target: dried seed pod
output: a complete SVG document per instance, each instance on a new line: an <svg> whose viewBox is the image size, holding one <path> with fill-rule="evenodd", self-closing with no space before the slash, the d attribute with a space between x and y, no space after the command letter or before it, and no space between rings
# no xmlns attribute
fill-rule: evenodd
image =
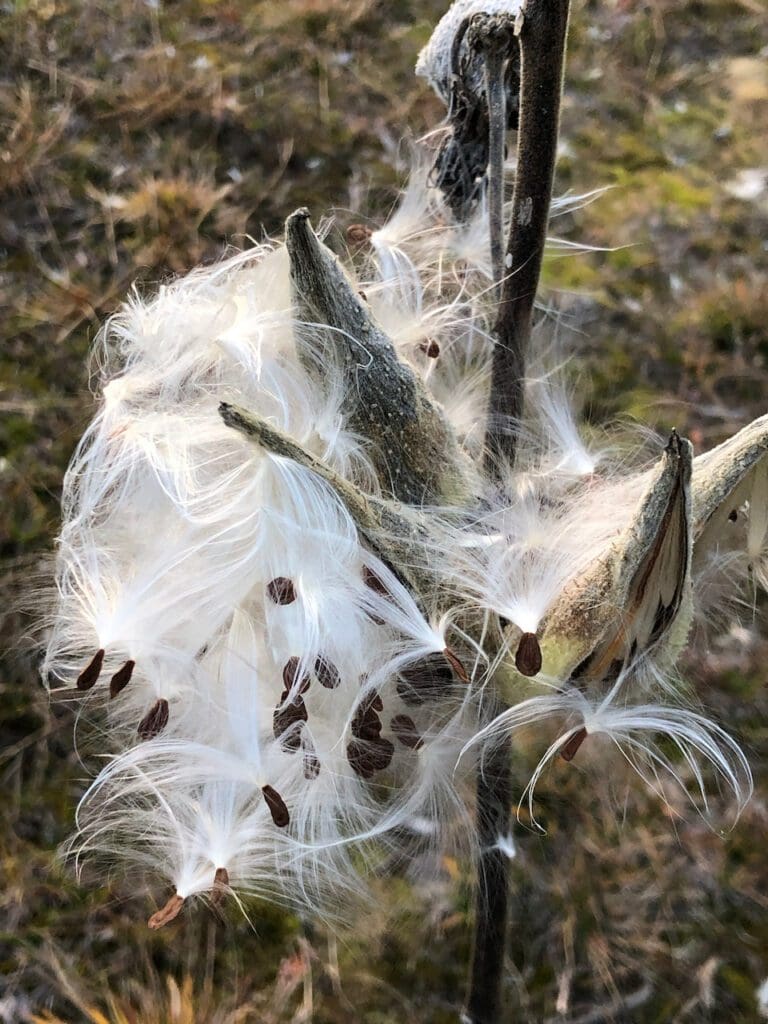
<svg viewBox="0 0 768 1024"><path fill-rule="evenodd" d="M287 826L290 821L290 816L287 808L280 794L271 785L266 785L262 787L262 792L270 812L275 825L282 828Z"/></svg>
<svg viewBox="0 0 768 1024"><path fill-rule="evenodd" d="M170 897L164 906L149 918L148 925L150 929L156 930L175 919L181 911L185 899L176 893Z"/></svg>
<svg viewBox="0 0 768 1024"><path fill-rule="evenodd" d="M538 638L534 632L524 632L521 637L515 656L515 664L518 671L526 677L535 677L542 668L542 654Z"/></svg>
<svg viewBox="0 0 768 1024"><path fill-rule="evenodd" d="M314 671L318 680L323 687L329 689L334 689L340 685L341 679L340 675L336 667L329 659L322 655L316 658L314 665Z"/></svg>
<svg viewBox="0 0 768 1024"><path fill-rule="evenodd" d="M160 698L155 703L150 710L140 722L137 728L137 732L142 740L148 740L160 734L165 728L169 719L169 704L166 699Z"/></svg>
<svg viewBox="0 0 768 1024"><path fill-rule="evenodd" d="M101 672L105 655L105 650L100 648L86 667L82 671L77 678L76 685L77 689L83 691L91 689L97 681Z"/></svg>
<svg viewBox="0 0 768 1024"><path fill-rule="evenodd" d="M283 684L286 691L295 690L297 686L299 694L305 693L309 688L311 681L311 677L307 672L301 673L300 668L301 662L298 656L293 656L288 659L282 671Z"/></svg>
<svg viewBox="0 0 768 1024"><path fill-rule="evenodd" d="M423 740L413 719L406 715L402 714L393 717L390 723L390 727L397 738L402 745L410 749L419 750L423 745Z"/></svg>
<svg viewBox="0 0 768 1024"><path fill-rule="evenodd" d="M129 684L135 665L135 661L129 660L111 677L110 684L110 700L115 697Z"/></svg>
<svg viewBox="0 0 768 1024"><path fill-rule="evenodd" d="M572 761L588 734L586 728L581 728L573 735L563 747L560 752L560 756L567 762Z"/></svg>
<svg viewBox="0 0 768 1024"><path fill-rule="evenodd" d="M280 576L272 579L267 585L267 592L269 597L275 604L283 606L293 603L296 599L296 593L293 581L289 577Z"/></svg>

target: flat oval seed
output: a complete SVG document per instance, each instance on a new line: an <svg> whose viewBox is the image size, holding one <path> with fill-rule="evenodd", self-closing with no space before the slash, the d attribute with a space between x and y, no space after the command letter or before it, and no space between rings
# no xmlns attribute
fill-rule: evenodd
<svg viewBox="0 0 768 1024"><path fill-rule="evenodd" d="M211 895L211 901L214 906L219 904L228 890L230 883L227 869L223 867L216 868Z"/></svg>
<svg viewBox="0 0 768 1024"><path fill-rule="evenodd" d="M275 825L282 828L287 826L290 821L290 816L287 807L278 792L271 785L266 785L262 787L263 795L271 814L273 821Z"/></svg>
<svg viewBox="0 0 768 1024"><path fill-rule="evenodd" d="M162 698L157 700L150 710L140 722L137 728L137 732L142 740L148 740L158 735L163 731L167 724L169 719L169 705L167 700Z"/></svg>
<svg viewBox="0 0 768 1024"><path fill-rule="evenodd" d="M581 728L572 736L561 750L559 755L567 762L572 761L588 734L586 728Z"/></svg>
<svg viewBox="0 0 768 1024"><path fill-rule="evenodd" d="M335 666L325 656L321 655L316 658L314 665L314 671L318 680L323 687L330 689L334 689L340 685L341 680L340 675Z"/></svg>
<svg viewBox="0 0 768 1024"><path fill-rule="evenodd" d="M433 653L415 663L400 670L400 679L397 685L397 693L406 705L418 706L427 701L441 699L446 689L454 684L451 665L442 653Z"/></svg>
<svg viewBox="0 0 768 1024"><path fill-rule="evenodd" d="M305 736L303 744L304 753L303 754L303 771L305 779L310 780L316 779L320 771L321 765L314 746L308 736Z"/></svg>
<svg viewBox="0 0 768 1024"><path fill-rule="evenodd" d="M296 599L296 592L293 582L290 578L281 576L273 579L267 584L267 592L270 598L274 603L282 606L292 604Z"/></svg>
<svg viewBox="0 0 768 1024"><path fill-rule="evenodd" d="M148 922L149 928L156 930L175 919L181 911L184 902L184 898L174 893L163 907L151 916Z"/></svg>
<svg viewBox="0 0 768 1024"><path fill-rule="evenodd" d="M129 684L135 665L135 661L129 659L112 677L110 681L110 700L115 697Z"/></svg>
<svg viewBox="0 0 768 1024"><path fill-rule="evenodd" d="M366 780L372 778L374 774L388 767L394 754L394 745L387 740L381 739L369 742L355 739L348 744L346 750L348 762L354 771Z"/></svg>
<svg viewBox="0 0 768 1024"><path fill-rule="evenodd" d="M515 656L515 664L518 671L526 677L532 677L538 674L542 666L542 653L536 633L526 632L521 636Z"/></svg>
<svg viewBox="0 0 768 1024"><path fill-rule="evenodd" d="M287 694L283 694L283 701L275 710L273 714L273 733L276 739L280 741L282 748L287 752L296 752L301 744L302 724L308 720L308 715L305 703L300 696L292 701L287 699Z"/></svg>
<svg viewBox="0 0 768 1024"><path fill-rule="evenodd" d="M297 686L300 694L306 693L311 683L311 678L308 673L300 674L300 658L295 655L289 658L284 667L282 673L283 684L286 691L289 691Z"/></svg>
<svg viewBox="0 0 768 1024"><path fill-rule="evenodd" d="M87 690L93 687L97 681L101 672L105 655L104 649L99 649L85 668L79 675L76 682L76 688L79 690Z"/></svg>
<svg viewBox="0 0 768 1024"><path fill-rule="evenodd" d="M413 720L407 715L401 714L393 717L390 724L391 729L401 744L410 749L419 750L423 745L423 740Z"/></svg>
<svg viewBox="0 0 768 1024"><path fill-rule="evenodd" d="M455 653L450 648L446 647L442 653L459 679L464 683L469 683L469 677L465 669L463 664Z"/></svg>

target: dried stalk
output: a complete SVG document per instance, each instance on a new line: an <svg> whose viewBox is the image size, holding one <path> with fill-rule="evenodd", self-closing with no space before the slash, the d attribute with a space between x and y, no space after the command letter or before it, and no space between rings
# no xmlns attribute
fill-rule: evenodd
<svg viewBox="0 0 768 1024"><path fill-rule="evenodd" d="M512 465L516 455L516 426L522 416L527 353L547 231L556 155L569 4L567 0L528 0L520 27L521 85L517 170L509 235L501 282L486 439L486 461L492 478L498 473L500 459ZM505 955L509 885L506 855L498 840L509 833L511 796L511 743L507 740L493 746L477 779L477 828L480 847L473 949L465 1019L466 1024L496 1024L500 1018L502 976ZM493 183L494 167L491 163L490 199L503 191L503 181ZM486 711L490 720L504 709L496 697ZM487 64L487 78L501 77L495 64ZM492 218L491 249L495 274L499 272L494 251ZM489 102L499 102L495 91L488 89Z"/></svg>

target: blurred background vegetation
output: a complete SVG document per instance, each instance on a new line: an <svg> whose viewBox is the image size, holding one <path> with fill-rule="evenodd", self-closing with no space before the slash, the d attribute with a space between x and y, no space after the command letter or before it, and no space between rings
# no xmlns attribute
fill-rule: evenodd
<svg viewBox="0 0 768 1024"><path fill-rule="evenodd" d="M231 906L215 913L201 906L158 934L144 925L160 894L122 877L76 879L56 858L87 774L73 749L73 711L48 705L36 675L34 580L41 575L55 538L62 473L93 408L86 357L98 326L137 280L144 288L280 229L284 216L300 204L318 214L335 208L340 223L387 214L403 181L411 139L437 124L442 110L411 68L443 6L440 0L120 0L1 0L0 9L0 564L3 662L0 687L0 1020L129 1024L454 1021L463 986L469 907L468 866L446 859L436 872L374 880L378 901L363 909L355 928L336 936L266 905L249 906L250 923ZM614 186L589 206L554 223L553 234L612 250L548 260L546 280L572 327L587 414L597 424L623 416L686 431L701 449L765 410L768 369L768 9L762 0L574 0L557 190ZM605 764L554 765L537 794L544 838L518 828L508 980L519 1022L756 1022L762 1019L758 990L768 973L768 715L765 630L748 614L708 647L701 645L685 669L699 701L743 742L756 772L756 796L733 832L719 835L730 808L713 799L714 831L671 796L668 810L610 765L616 784L607 793Z"/></svg>

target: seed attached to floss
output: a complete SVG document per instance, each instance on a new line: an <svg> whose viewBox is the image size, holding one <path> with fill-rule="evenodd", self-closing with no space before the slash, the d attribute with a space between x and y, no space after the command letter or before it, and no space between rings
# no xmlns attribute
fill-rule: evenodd
<svg viewBox="0 0 768 1024"><path fill-rule="evenodd" d="M371 228L366 225L359 223L355 223L348 226L345 233L347 242L351 248L360 248L368 244L373 233Z"/></svg>
<svg viewBox="0 0 768 1024"><path fill-rule="evenodd" d="M351 722L350 727L353 736L359 739L371 741L378 740L381 734L382 726L378 713L383 710L383 703L378 693L374 691L362 699Z"/></svg>
<svg viewBox="0 0 768 1024"><path fill-rule="evenodd" d="M462 663L458 657L450 648L446 647L443 652L443 655L449 663L454 672L463 683L469 683L469 677Z"/></svg>
<svg viewBox="0 0 768 1024"><path fill-rule="evenodd" d="M371 779L374 774L387 768L391 762L394 754L394 746L390 741L380 738L372 741L353 739L347 746L347 759L353 770L364 779Z"/></svg>
<svg viewBox="0 0 768 1024"><path fill-rule="evenodd" d="M129 659L112 677L110 681L110 699L114 698L129 684L135 665L135 661Z"/></svg>
<svg viewBox="0 0 768 1024"><path fill-rule="evenodd" d="M275 710L273 716L273 733L276 739L280 741L282 748L287 752L295 752L300 748L302 725L309 719L306 706L301 696L289 701L287 691L282 694L281 702Z"/></svg>
<svg viewBox="0 0 768 1024"><path fill-rule="evenodd" d="M137 728L137 732L142 740L148 740L153 738L160 734L165 728L169 719L169 705L166 699L160 698L155 703L150 710L140 722Z"/></svg>
<svg viewBox="0 0 768 1024"><path fill-rule="evenodd" d="M390 596L389 592L380 577L368 566L364 564L363 569L363 581L365 585L375 592L383 596Z"/></svg>
<svg viewBox="0 0 768 1024"><path fill-rule="evenodd" d="M148 925L150 929L156 930L175 919L181 911L185 899L176 893L168 899L166 904L149 918Z"/></svg>
<svg viewBox="0 0 768 1024"><path fill-rule="evenodd" d="M79 675L76 682L76 689L83 691L91 689L97 681L101 672L105 655L105 650L100 648L86 667Z"/></svg>
<svg viewBox="0 0 768 1024"><path fill-rule="evenodd" d="M296 592L293 582L290 578L281 576L273 579L267 584L267 592L271 600L276 604L282 606L288 605L296 601Z"/></svg>
<svg viewBox="0 0 768 1024"><path fill-rule="evenodd" d="M223 867L216 868L211 895L211 901L214 906L218 906L221 902L225 894L229 888L229 877L227 869Z"/></svg>
<svg viewBox="0 0 768 1024"><path fill-rule="evenodd" d="M423 746L423 740L413 720L407 715L401 714L393 717L390 724L391 729L401 744L409 749L418 750Z"/></svg>
<svg viewBox="0 0 768 1024"><path fill-rule="evenodd" d="M586 728L581 728L572 736L560 751L560 755L564 761L569 762L574 758L588 734Z"/></svg>
<svg viewBox="0 0 768 1024"><path fill-rule="evenodd" d="M288 659L282 671L283 684L286 691L294 690L298 685L298 690L299 694L304 694L309 688L311 681L310 675L306 672L300 674L300 657L293 656Z"/></svg>
<svg viewBox="0 0 768 1024"><path fill-rule="evenodd" d="M279 793L271 785L266 785L262 787L262 793L269 809L274 823L278 827L283 828L289 825L290 817L287 807Z"/></svg>
<svg viewBox="0 0 768 1024"><path fill-rule="evenodd" d="M375 572L366 565L363 565L363 581L366 586L373 591L383 597L391 598L390 594L383 582ZM366 613L372 622L380 626L385 625L385 620L368 609Z"/></svg>
<svg viewBox="0 0 768 1024"><path fill-rule="evenodd" d="M419 348L428 358L435 359L440 355L440 347L437 341L433 339L428 339L427 341L420 343Z"/></svg>
<svg viewBox="0 0 768 1024"><path fill-rule="evenodd" d="M330 689L334 689L340 685L341 681L340 675L336 667L325 656L321 655L316 658L314 665L314 673L321 685L325 688Z"/></svg>
<svg viewBox="0 0 768 1024"><path fill-rule="evenodd" d="M403 702L409 706L419 706L429 700L439 700L453 683L453 673L451 665L443 653L434 653L399 671L400 679L397 685L397 692Z"/></svg>
<svg viewBox="0 0 768 1024"><path fill-rule="evenodd" d="M316 778L319 774L321 765L315 749L310 738L306 735L303 740L303 771L305 779L310 781Z"/></svg>
<svg viewBox="0 0 768 1024"><path fill-rule="evenodd" d="M515 664L518 671L526 677L532 677L538 674L542 666L542 653L536 633L526 632L521 636L515 656Z"/></svg>

